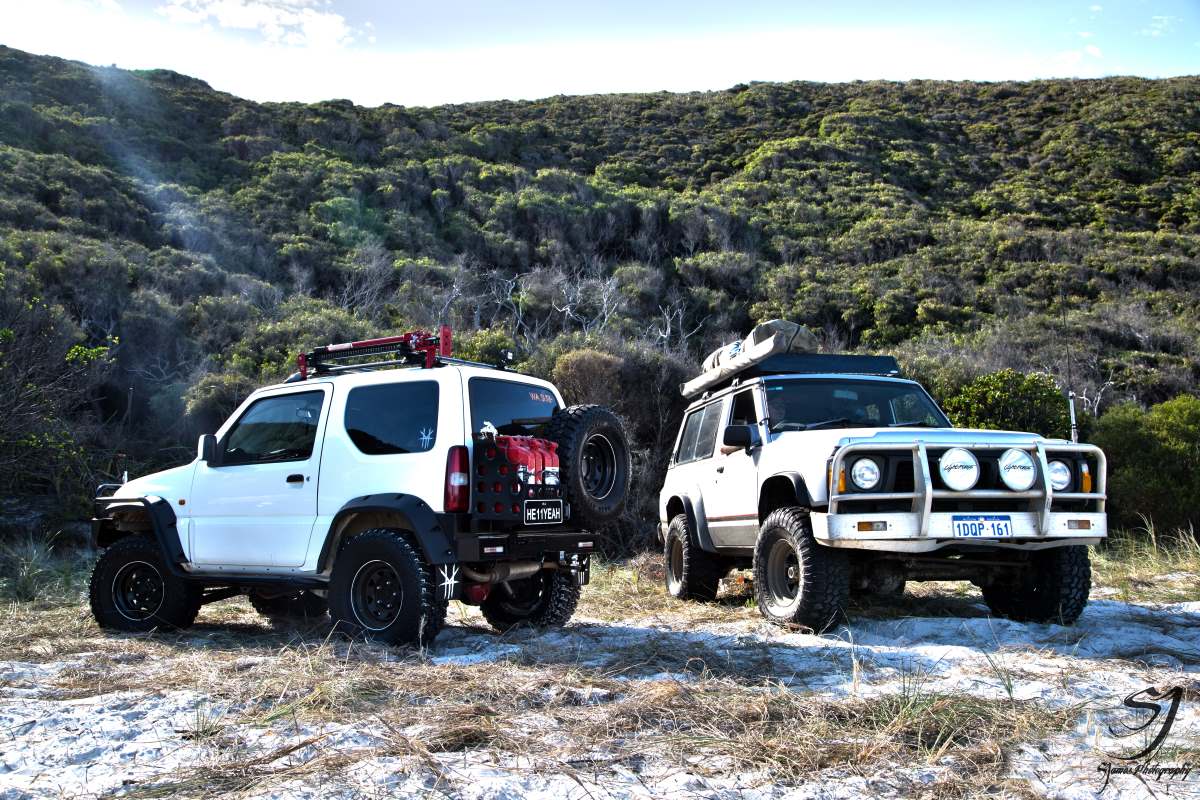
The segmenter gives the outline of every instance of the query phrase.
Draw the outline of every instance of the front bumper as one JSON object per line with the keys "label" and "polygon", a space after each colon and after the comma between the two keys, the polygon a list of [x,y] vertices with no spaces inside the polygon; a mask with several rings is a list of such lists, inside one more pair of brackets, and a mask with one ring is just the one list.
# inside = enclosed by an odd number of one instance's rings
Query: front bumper
{"label": "front bumper", "polygon": [[[838,490],[831,485],[827,512],[811,514],[815,539],[834,547],[905,552],[926,552],[950,546],[978,546],[1030,550],[1075,544],[1095,544],[1107,536],[1107,520],[1103,509],[1106,497],[1106,463],[1103,452],[1091,445],[1043,442],[1020,446],[1030,452],[1037,466],[1038,479],[1028,491],[985,489],[953,491],[935,486],[926,443],[918,441],[911,444],[914,490],[888,493],[860,493]],[[1047,464],[1050,457],[1072,455],[1087,456],[1096,460],[1095,491],[1056,492],[1049,481]],[[1010,518],[1011,536],[988,538],[954,536],[952,517],[964,515],[972,516],[996,514]],[[898,449],[895,444],[851,443],[836,452],[830,464],[830,477],[839,475],[854,456]],[[899,503],[909,511],[863,511],[861,503],[876,501]],[[970,502],[976,507],[971,511],[935,511],[935,502]],[[1022,501],[1028,510],[987,510],[990,503],[1008,503]],[[985,442],[961,445],[973,450],[1001,449],[997,444]],[[1062,507],[1064,502],[1081,510]]]}
{"label": "front bumper", "polygon": [[919,513],[890,513],[832,514],[814,512],[811,516],[814,537],[821,543],[832,547],[913,553],[933,551],[951,546],[990,547],[1005,549],[1033,550],[1070,545],[1086,545],[1099,543],[1107,534],[1107,516],[1101,512],[1053,512],[1044,517],[1036,512],[1016,512],[1003,514],[1011,519],[1012,536],[997,538],[960,537],[953,534],[952,517],[961,515],[953,513],[931,513],[923,520]]}

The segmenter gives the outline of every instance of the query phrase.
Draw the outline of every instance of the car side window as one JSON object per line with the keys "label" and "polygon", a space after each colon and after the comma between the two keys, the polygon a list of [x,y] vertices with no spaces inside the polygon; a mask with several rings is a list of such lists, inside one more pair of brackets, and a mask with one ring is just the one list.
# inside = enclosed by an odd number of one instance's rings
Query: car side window
{"label": "car side window", "polygon": [[254,402],[235,423],[223,440],[221,466],[308,460],[312,455],[324,397],[323,391],[313,391],[263,398]]}
{"label": "car side window", "polygon": [[676,455],[676,463],[682,463],[692,460],[692,455],[694,451],[705,409],[701,408],[689,413],[685,421],[678,451]]}
{"label": "car side window", "polygon": [[729,425],[753,425],[757,423],[758,419],[754,401],[754,393],[752,389],[737,393],[733,400]]}
{"label": "car side window", "polygon": [[697,460],[712,457],[719,427],[723,403],[716,402],[707,407],[701,424],[693,458]]}
{"label": "car side window", "polygon": [[356,447],[365,455],[384,455],[425,452],[433,448],[436,438],[439,403],[439,384],[433,381],[415,381],[358,387],[351,390],[347,397],[344,421],[347,434]]}
{"label": "car side window", "polygon": [[686,418],[678,452],[676,458],[678,464],[710,457],[713,453],[722,410],[722,402],[718,401],[691,412]]}

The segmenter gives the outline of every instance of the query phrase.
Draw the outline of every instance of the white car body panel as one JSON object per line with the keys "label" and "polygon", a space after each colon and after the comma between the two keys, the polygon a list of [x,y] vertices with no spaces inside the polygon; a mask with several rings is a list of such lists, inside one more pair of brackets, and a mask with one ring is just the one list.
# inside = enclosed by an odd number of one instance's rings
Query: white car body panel
{"label": "white car body panel", "polygon": [[[757,533],[759,501],[768,480],[797,475],[808,493],[814,536],[827,546],[905,552],[925,552],[952,544],[966,544],[971,541],[953,537],[950,513],[917,512],[849,513],[849,509],[830,515],[830,469],[833,456],[847,446],[905,449],[922,444],[930,448],[953,447],[992,449],[1016,447],[1044,458],[1047,451],[1094,451],[1104,472],[1104,457],[1097,449],[1025,432],[944,428],[871,428],[857,427],[770,432],[763,420],[764,401],[761,381],[752,380],[692,403],[688,413],[714,402],[723,404],[721,429],[728,423],[734,394],[748,389],[756,392],[760,423],[755,426],[761,445],[724,454],[719,443],[713,457],[670,466],[659,499],[659,534],[664,535],[671,516],[667,509],[674,499],[686,499],[694,511],[699,538],[717,547],[747,548]],[[1021,549],[1035,549],[1062,544],[1093,544],[1107,535],[1106,516],[1103,512],[1104,475],[1100,474],[1094,500],[1098,500],[1100,511],[1082,512],[1051,511],[1048,501],[1040,512],[1010,512],[1014,533],[1011,541],[981,540],[980,544]],[[829,379],[884,381],[917,384],[897,378],[850,375],[772,376],[784,380]],[[888,526],[883,532],[858,531],[858,522],[886,522]],[[678,452],[683,430],[682,423],[672,452]]]}
{"label": "white car body panel", "polygon": [[[264,387],[249,395],[215,434],[219,442],[254,402],[268,396],[318,390],[326,393],[312,454],[308,460],[210,467],[198,457],[191,463],[128,481],[113,493],[113,498],[163,498],[172,504],[186,558],[185,570],[207,574],[222,573],[253,575],[315,575],[331,522],[345,503],[365,495],[395,492],[418,497],[435,512],[443,511],[447,459],[450,446],[471,446],[468,382],[472,376],[527,384],[551,393],[560,408],[566,405],[559,391],[549,382],[526,375],[481,367],[453,367],[370,370]],[[346,402],[356,387],[433,380],[439,388],[436,436],[429,451],[389,455],[366,455],[353,444],[345,429]],[[306,477],[302,483],[287,483],[286,478],[295,473]]]}

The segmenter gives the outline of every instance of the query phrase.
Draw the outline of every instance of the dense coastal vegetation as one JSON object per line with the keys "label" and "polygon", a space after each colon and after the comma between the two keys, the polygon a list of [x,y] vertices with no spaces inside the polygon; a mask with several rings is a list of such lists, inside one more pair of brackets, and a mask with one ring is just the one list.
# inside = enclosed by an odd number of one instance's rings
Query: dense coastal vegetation
{"label": "dense coastal vegetation", "polygon": [[[1127,522],[1150,510],[1172,527],[1200,519],[1169,480],[1147,488],[1139,473],[1169,464],[1200,474],[1200,402],[1194,398],[1200,365],[1200,78],[971,83],[752,84],[709,93],[589,96],[425,108],[250,103],[173,72],[99,68],[0,47],[0,460],[0,493],[54,493],[75,504],[94,481],[187,458],[196,433],[211,429],[254,385],[286,375],[299,349],[449,321],[465,354],[490,360],[511,349],[526,369],[557,379],[568,394],[611,403],[629,419],[637,439],[644,513],[681,409],[675,386],[693,372],[701,354],[766,318],[785,317],[813,327],[828,348],[894,352],[962,420],[988,424],[988,398],[1009,390],[1043,398],[1073,387],[1089,415],[1084,430],[1138,457],[1113,452]],[[1065,415],[1042,405],[1014,421],[1062,435]]]}

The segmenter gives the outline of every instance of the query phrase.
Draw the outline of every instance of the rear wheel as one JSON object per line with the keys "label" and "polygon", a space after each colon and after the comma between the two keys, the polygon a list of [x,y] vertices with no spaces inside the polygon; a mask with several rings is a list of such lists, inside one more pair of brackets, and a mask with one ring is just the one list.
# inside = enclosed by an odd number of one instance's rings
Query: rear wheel
{"label": "rear wheel", "polygon": [[201,592],[199,587],[171,574],[164,561],[158,544],[145,535],[131,535],[119,540],[106,549],[99,558],[91,576],[89,596],[92,613],[101,628],[133,632],[187,628],[194,622],[201,604]]}
{"label": "rear wheel", "polygon": [[580,596],[580,587],[568,570],[542,570],[531,577],[502,583],[495,585],[480,606],[483,615],[491,625],[501,632],[523,625],[540,628],[553,627],[563,627],[573,614]]}
{"label": "rear wheel", "polygon": [[686,515],[680,513],[672,519],[666,535],[664,546],[665,583],[668,594],[677,599],[711,601],[717,597],[720,581],[728,572],[730,567],[727,561],[703,550],[694,544]]}
{"label": "rear wheel", "polygon": [[850,566],[846,553],[819,545],[812,535],[808,514],[797,506],[775,510],[763,521],[756,545],[754,561],[754,585],[757,604],[764,617],[775,623],[803,625],[819,633],[841,622],[849,598]]}
{"label": "rear wheel", "polygon": [[256,611],[263,616],[274,619],[316,619],[324,616],[328,610],[328,604],[325,598],[308,591],[296,591],[282,594],[270,594],[263,592],[254,592],[249,595],[249,601]]}
{"label": "rear wheel", "polygon": [[437,597],[432,571],[401,531],[387,529],[373,529],[354,536],[342,546],[332,571],[328,596],[329,611],[337,630],[391,644],[425,645],[432,641],[445,623],[447,603]]}
{"label": "rear wheel", "polygon": [[1066,546],[1033,552],[1029,563],[1015,580],[990,584],[982,589],[983,597],[993,614],[1017,621],[1048,623],[1073,624],[1083,611],[1089,598],[1091,582],[1090,561],[1087,546]]}

